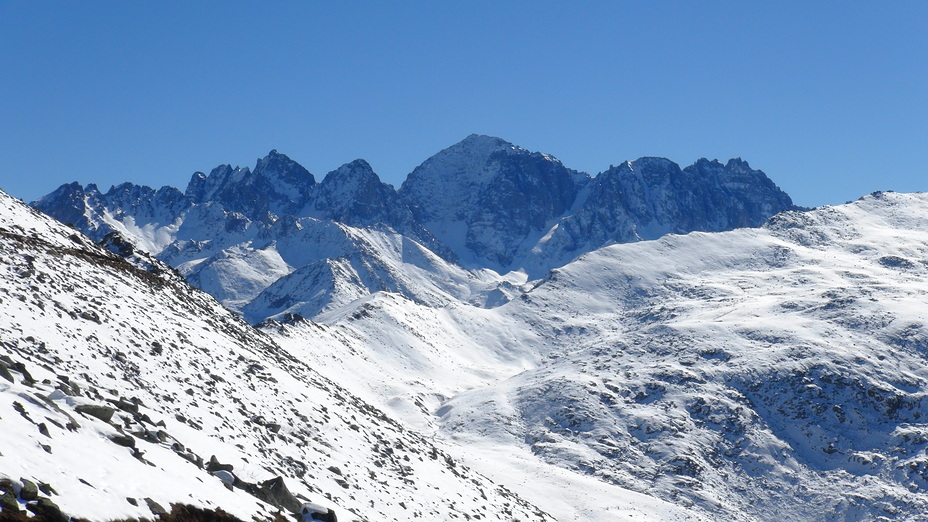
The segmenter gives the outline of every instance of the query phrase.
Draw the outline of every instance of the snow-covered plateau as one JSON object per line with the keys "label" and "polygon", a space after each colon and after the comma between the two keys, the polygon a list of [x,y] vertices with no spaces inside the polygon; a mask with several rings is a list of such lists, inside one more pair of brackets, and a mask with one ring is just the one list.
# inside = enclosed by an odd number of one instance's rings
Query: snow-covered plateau
{"label": "snow-covered plateau", "polygon": [[[496,138],[472,136],[425,161],[396,192],[359,159],[331,173],[322,182],[275,150],[252,170],[224,166],[193,177],[186,191],[122,185],[102,194],[95,186],[65,185],[35,205],[78,229],[66,227],[2,193],[0,201],[0,471],[19,496],[26,481],[45,486],[43,493],[69,514],[94,520],[145,516],[176,503],[224,509],[245,520],[267,517],[305,501],[333,508],[341,520],[701,520],[928,520],[928,281],[928,194],[877,193],[845,205],[799,211],[768,178],[738,159],[725,163],[703,160],[683,169],[659,157],[626,162],[593,177],[567,169],[550,155],[526,151]],[[257,197],[243,200],[243,186]]]}

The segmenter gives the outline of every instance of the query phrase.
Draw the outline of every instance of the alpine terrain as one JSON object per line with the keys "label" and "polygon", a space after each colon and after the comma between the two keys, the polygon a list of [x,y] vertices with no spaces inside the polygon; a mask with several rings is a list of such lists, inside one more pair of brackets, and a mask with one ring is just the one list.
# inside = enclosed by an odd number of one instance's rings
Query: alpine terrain
{"label": "alpine terrain", "polygon": [[32,204],[53,219],[0,192],[0,485],[3,510],[29,509],[97,520],[151,516],[179,504],[223,510],[245,520],[297,513],[305,501],[330,509],[342,520],[788,520],[920,520],[928,510],[928,310],[928,195],[877,193],[837,207],[800,209],[765,175],[738,158],[722,163],[701,159],[685,168],[660,157],[624,162],[594,176],[569,169],[551,155],[528,151],[498,138],[473,135],[423,161],[397,190],[382,182],[364,160],[354,160],[321,179],[274,150],[252,169],[225,165],[194,175],[185,190],[122,184],[103,192],[93,185],[67,184]]}

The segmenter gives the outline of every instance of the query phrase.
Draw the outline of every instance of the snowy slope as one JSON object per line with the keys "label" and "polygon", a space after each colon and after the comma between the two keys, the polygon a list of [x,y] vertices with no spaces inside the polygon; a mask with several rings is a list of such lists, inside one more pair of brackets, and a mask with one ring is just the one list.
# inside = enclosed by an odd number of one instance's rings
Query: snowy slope
{"label": "snowy slope", "polygon": [[557,271],[522,298],[496,310],[505,317],[516,318],[546,341],[547,359],[533,369],[485,389],[457,395],[442,407],[442,432],[453,439],[477,445],[488,435],[515,448],[526,448],[549,463],[734,520],[823,520],[916,519],[928,509],[928,400],[928,351],[928,283],[928,195],[876,194],[851,205],[778,215],[763,228],[716,234],[696,233],[598,250]]}
{"label": "snowy slope", "polygon": [[[300,241],[302,248],[295,249],[292,242],[303,236],[291,236],[275,243],[285,262],[300,268],[276,280],[241,309],[246,320],[256,322],[290,313],[312,318],[323,312],[337,310],[354,301],[382,291],[399,293],[416,302],[440,308],[454,302],[465,302],[485,305],[499,292],[499,288],[515,281],[526,282],[518,273],[503,277],[491,271],[472,272],[448,262],[417,242],[388,228],[382,227],[358,228],[337,224],[340,235],[337,241],[322,242]],[[333,222],[317,222],[316,226],[333,228]],[[505,296],[496,296],[495,302],[505,302]],[[340,251],[332,249],[333,244],[342,244]],[[320,252],[310,258],[310,252]]]}
{"label": "snowy slope", "polygon": [[[674,516],[729,520],[917,520],[928,508],[928,416],[926,359],[928,342],[928,195],[881,193],[848,205],[780,214],[762,228],[712,234],[697,233],[599,249],[554,272],[528,292],[499,307],[484,309],[459,302],[437,309],[386,292],[317,317],[322,324],[303,322],[267,326],[266,331],[292,352],[339,377],[345,386],[424,432],[433,431],[463,461],[502,482],[562,520],[669,519]],[[307,336],[318,330],[340,342],[312,347]],[[654,497],[687,509],[676,513]],[[637,499],[628,489],[652,496]]]}
{"label": "snowy slope", "polygon": [[[50,485],[49,496],[65,512],[99,521],[116,517],[152,517],[152,501],[168,509],[176,502],[223,509],[242,518],[267,517],[278,509],[245,492],[279,476],[293,493],[334,508],[343,520],[455,519],[479,516],[491,520],[546,520],[550,518],[505,489],[454,460],[452,456],[363,401],[234,316],[207,295],[188,286],[167,270],[155,276],[92,244],[89,239],[41,215],[0,192],[0,340],[0,477]],[[227,490],[220,476],[204,469],[213,454],[219,463],[232,464],[237,486]]]}

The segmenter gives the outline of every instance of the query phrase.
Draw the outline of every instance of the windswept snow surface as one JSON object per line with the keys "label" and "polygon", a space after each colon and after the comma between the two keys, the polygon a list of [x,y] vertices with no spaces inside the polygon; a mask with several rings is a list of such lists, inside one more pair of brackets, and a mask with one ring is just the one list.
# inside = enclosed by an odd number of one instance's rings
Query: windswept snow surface
{"label": "windswept snow surface", "polygon": [[[852,204],[778,215],[762,228],[687,235],[603,248],[555,271],[524,295],[494,309],[482,309],[459,303],[439,310],[384,296],[318,318],[323,324],[276,325],[268,331],[285,347],[340,375],[348,388],[446,443],[463,462],[501,481],[561,520],[618,520],[630,505],[645,519],[666,520],[673,514],[659,498],[680,507],[674,516],[732,520],[919,520],[928,509],[928,402],[924,399],[928,386],[928,195],[877,193]],[[309,354],[305,336],[313,327],[345,339],[344,348],[326,342]],[[628,489],[656,497],[652,505],[633,496]]]}

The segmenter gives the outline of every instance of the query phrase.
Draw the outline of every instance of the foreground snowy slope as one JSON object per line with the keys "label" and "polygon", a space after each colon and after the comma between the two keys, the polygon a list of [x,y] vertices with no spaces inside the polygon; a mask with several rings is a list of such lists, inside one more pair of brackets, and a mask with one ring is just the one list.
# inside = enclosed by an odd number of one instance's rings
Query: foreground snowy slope
{"label": "foreground snowy slope", "polygon": [[[450,455],[288,354],[268,338],[168,271],[157,274],[139,269],[0,191],[0,409],[0,479],[35,482],[64,512],[96,520],[130,517],[148,517],[175,502],[221,508],[244,519],[268,517],[280,507],[290,511],[297,500],[283,493],[278,477],[294,493],[335,509],[341,520],[457,519],[550,520],[549,516],[455,460]],[[223,484],[235,478],[235,488]]]}

